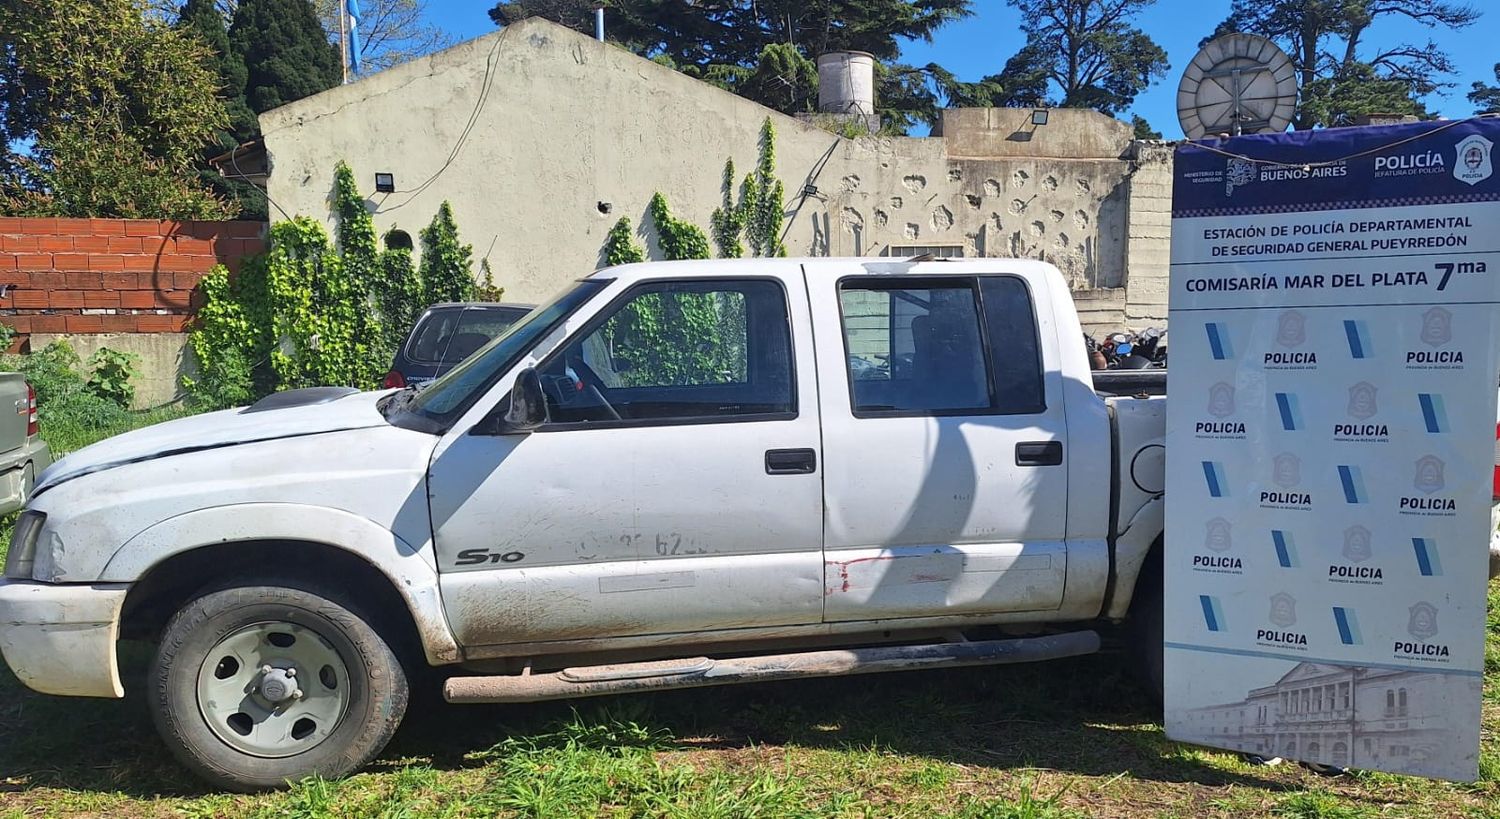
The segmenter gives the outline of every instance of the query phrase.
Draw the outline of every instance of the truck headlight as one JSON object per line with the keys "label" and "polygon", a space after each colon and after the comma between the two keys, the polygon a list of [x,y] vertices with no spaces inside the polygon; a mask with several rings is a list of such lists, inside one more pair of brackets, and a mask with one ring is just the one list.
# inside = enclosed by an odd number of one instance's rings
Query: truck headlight
{"label": "truck headlight", "polygon": [[4,567],[4,578],[15,580],[30,580],[32,577],[38,538],[47,516],[39,511],[27,510],[20,515],[15,525]]}

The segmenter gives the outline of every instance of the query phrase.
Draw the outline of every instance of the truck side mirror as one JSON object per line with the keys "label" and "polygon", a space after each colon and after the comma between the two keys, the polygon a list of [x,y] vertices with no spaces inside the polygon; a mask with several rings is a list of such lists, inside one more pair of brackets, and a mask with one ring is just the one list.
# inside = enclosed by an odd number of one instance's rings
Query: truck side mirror
{"label": "truck side mirror", "polygon": [[526,434],[545,424],[548,419],[548,409],[538,373],[534,368],[528,367],[519,374],[510,393],[503,414],[493,414],[474,429],[474,433],[494,435]]}

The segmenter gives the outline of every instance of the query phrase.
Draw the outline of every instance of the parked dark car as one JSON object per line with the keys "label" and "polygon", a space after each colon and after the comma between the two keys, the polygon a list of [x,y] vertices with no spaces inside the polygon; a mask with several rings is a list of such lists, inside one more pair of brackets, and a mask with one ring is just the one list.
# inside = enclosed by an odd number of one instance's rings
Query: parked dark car
{"label": "parked dark car", "polygon": [[464,359],[507,330],[533,308],[529,305],[472,302],[468,303],[444,303],[431,306],[419,317],[408,336],[397,352],[391,368],[384,380],[385,388],[397,388],[429,381],[444,374]]}

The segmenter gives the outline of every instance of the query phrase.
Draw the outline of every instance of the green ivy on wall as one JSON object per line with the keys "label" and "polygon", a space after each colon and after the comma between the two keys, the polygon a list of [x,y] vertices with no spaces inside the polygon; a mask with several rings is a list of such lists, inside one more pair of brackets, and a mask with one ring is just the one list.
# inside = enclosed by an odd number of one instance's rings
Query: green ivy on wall
{"label": "green ivy on wall", "polygon": [[671,212],[665,196],[659,192],[653,195],[648,209],[657,230],[658,244],[666,260],[711,259],[708,239],[700,228],[690,222],[675,217]]}
{"label": "green ivy on wall", "polygon": [[[374,388],[420,312],[432,302],[471,300],[475,292],[470,246],[461,243],[451,207],[446,201],[422,235],[421,269],[414,265],[411,247],[378,248],[373,221],[348,166],[341,162],[335,171],[334,210],[337,221],[335,248],[320,222],[301,216],[271,226],[267,254],[247,259],[237,275],[220,266],[200,281],[203,304],[195,316],[189,342],[198,364],[198,375],[182,380],[192,402],[204,407],[225,407],[243,404],[276,390],[329,384]],[[490,279],[488,294],[503,292]]]}
{"label": "green ivy on wall", "polygon": [[733,188],[735,180],[735,168],[732,157],[725,162],[721,186],[721,206],[714,211],[711,217],[711,228],[716,245],[722,258],[738,258],[744,256],[744,248],[741,237],[746,221],[746,211],[744,204],[747,195],[752,189],[754,182],[753,176],[747,176],[741,190],[740,205],[733,201]]}
{"label": "green ivy on wall", "polygon": [[643,249],[634,239],[629,217],[621,217],[610,230],[606,238],[603,255],[607,266],[613,266],[643,262],[645,257]]}
{"label": "green ivy on wall", "polygon": [[460,243],[456,224],[450,203],[445,200],[429,226],[421,231],[421,246],[420,277],[424,287],[424,306],[444,302],[472,301],[475,286],[472,268],[472,246]]}
{"label": "green ivy on wall", "polygon": [[380,291],[383,278],[373,221],[364,198],[357,189],[352,171],[346,162],[340,161],[335,168],[335,198],[334,207],[337,220],[336,241],[353,300],[352,351],[356,383],[373,382],[379,378],[394,351],[381,327],[381,314],[376,308],[374,295]]}
{"label": "green ivy on wall", "polygon": [[381,316],[382,346],[392,354],[404,341],[406,336],[425,307],[423,285],[415,264],[412,248],[400,246],[390,246],[380,252],[378,260],[380,280],[374,291],[377,306]]}
{"label": "green ivy on wall", "polygon": [[748,211],[746,218],[746,227],[750,248],[754,256],[781,257],[787,254],[781,239],[782,226],[784,221],[784,185],[775,175],[775,131],[769,116],[764,121],[761,129],[759,157],[754,174],[754,196],[742,204]]}

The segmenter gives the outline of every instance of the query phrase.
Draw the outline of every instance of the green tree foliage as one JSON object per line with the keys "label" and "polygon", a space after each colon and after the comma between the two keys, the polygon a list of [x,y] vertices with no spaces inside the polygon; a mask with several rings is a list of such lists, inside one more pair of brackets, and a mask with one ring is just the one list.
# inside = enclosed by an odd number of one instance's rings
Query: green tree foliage
{"label": "green tree foliage", "polygon": [[[896,64],[902,40],[927,39],[943,24],[970,15],[970,0],[728,0],[708,3],[664,2],[660,0],[615,0],[606,5],[608,39],[624,47],[787,113],[812,111],[816,104],[816,55],[835,50],[867,50],[894,70],[880,79],[876,93],[879,112],[900,129],[936,109],[936,92],[927,82],[911,82],[914,69]],[[489,14],[499,26],[533,16],[541,16],[585,33],[593,33],[595,2],[580,0],[516,0],[497,4]]]}
{"label": "green tree foliage", "polygon": [[1163,139],[1162,133],[1153,129],[1148,121],[1143,117],[1139,115],[1132,115],[1131,121],[1135,139],[1144,140],[1159,140]]}
{"label": "green tree foliage", "polygon": [[644,251],[634,237],[630,219],[622,216],[614,225],[608,233],[604,248],[605,266],[613,266],[643,262],[645,258]]}
{"label": "green tree foliage", "polygon": [[1022,53],[1027,72],[1043,73],[1059,93],[1058,102],[1062,107],[1090,108],[1112,115],[1130,106],[1138,94],[1164,76],[1169,67],[1165,51],[1130,21],[1156,0],[1006,0],[1021,13],[1028,44]]}
{"label": "green tree foliage", "polygon": [[267,201],[262,191],[246,181],[227,178],[206,161],[229,151],[258,133],[258,124],[244,97],[246,71],[243,60],[230,49],[225,17],[213,0],[187,0],[176,16],[176,27],[201,37],[212,53],[211,65],[217,71],[219,96],[223,100],[228,117],[228,125],[216,131],[203,149],[198,171],[199,181],[238,211],[238,218],[264,220],[268,215]]}
{"label": "green tree foliage", "polygon": [[251,110],[260,113],[336,86],[342,82],[341,61],[337,45],[330,42],[310,0],[239,0],[228,31],[230,50],[243,62],[246,73],[244,97]]}
{"label": "green tree foliage", "polygon": [[0,213],[159,218],[219,218],[225,209],[196,179],[195,163],[205,142],[228,122],[206,47],[198,38],[147,17],[135,0],[97,0],[85,4],[63,0],[0,1],[0,200]]}
{"label": "green tree foliage", "polygon": [[[440,27],[428,22],[430,3],[425,0],[361,0],[359,27],[362,70],[365,74],[376,72],[436,51],[453,44],[453,38]],[[324,28],[334,37],[339,30],[338,14],[345,0],[316,0],[318,14]]]}
{"label": "green tree foliage", "polygon": [[1490,85],[1480,81],[1475,81],[1470,92],[1467,96],[1469,101],[1476,106],[1476,113],[1488,113],[1500,111],[1500,62],[1494,66],[1496,85]]}
{"label": "green tree foliage", "polygon": [[210,63],[219,76],[218,88],[229,118],[227,133],[231,141],[219,141],[226,150],[258,133],[255,112],[251,110],[244,96],[248,73],[242,57],[231,50],[226,18],[213,0],[186,0],[178,14],[176,26],[180,29],[194,33],[202,39],[212,53]]}
{"label": "green tree foliage", "polygon": [[388,285],[380,262],[373,220],[364,198],[358,191],[352,170],[341,160],[335,168],[335,184],[334,209],[337,222],[336,243],[354,297],[353,334],[355,363],[363,369],[356,374],[356,382],[372,382],[377,379],[394,352],[394,347],[386,345],[374,294],[382,285]]}
{"label": "green tree foliage", "polygon": [[1476,22],[1480,12],[1470,6],[1442,0],[1232,0],[1230,13],[1209,38],[1233,32],[1253,33],[1272,39],[1289,55],[1298,72],[1299,102],[1293,125],[1298,129],[1350,124],[1356,115],[1372,113],[1427,114],[1422,97],[1452,83],[1443,79],[1455,71],[1450,57],[1433,42],[1371,45],[1372,31],[1383,22],[1412,21],[1426,27],[1457,32]]}
{"label": "green tree foliage", "polygon": [[442,302],[472,301],[475,286],[472,268],[472,246],[461,243],[450,203],[445,200],[429,226],[420,232],[421,245],[420,279],[423,284],[425,306]]}
{"label": "green tree foliage", "polygon": [[1050,79],[1042,47],[1031,42],[1010,58],[999,73],[988,75],[975,82],[963,82],[937,65],[931,64],[921,69],[917,82],[929,77],[948,107],[1037,107],[1046,105]]}

